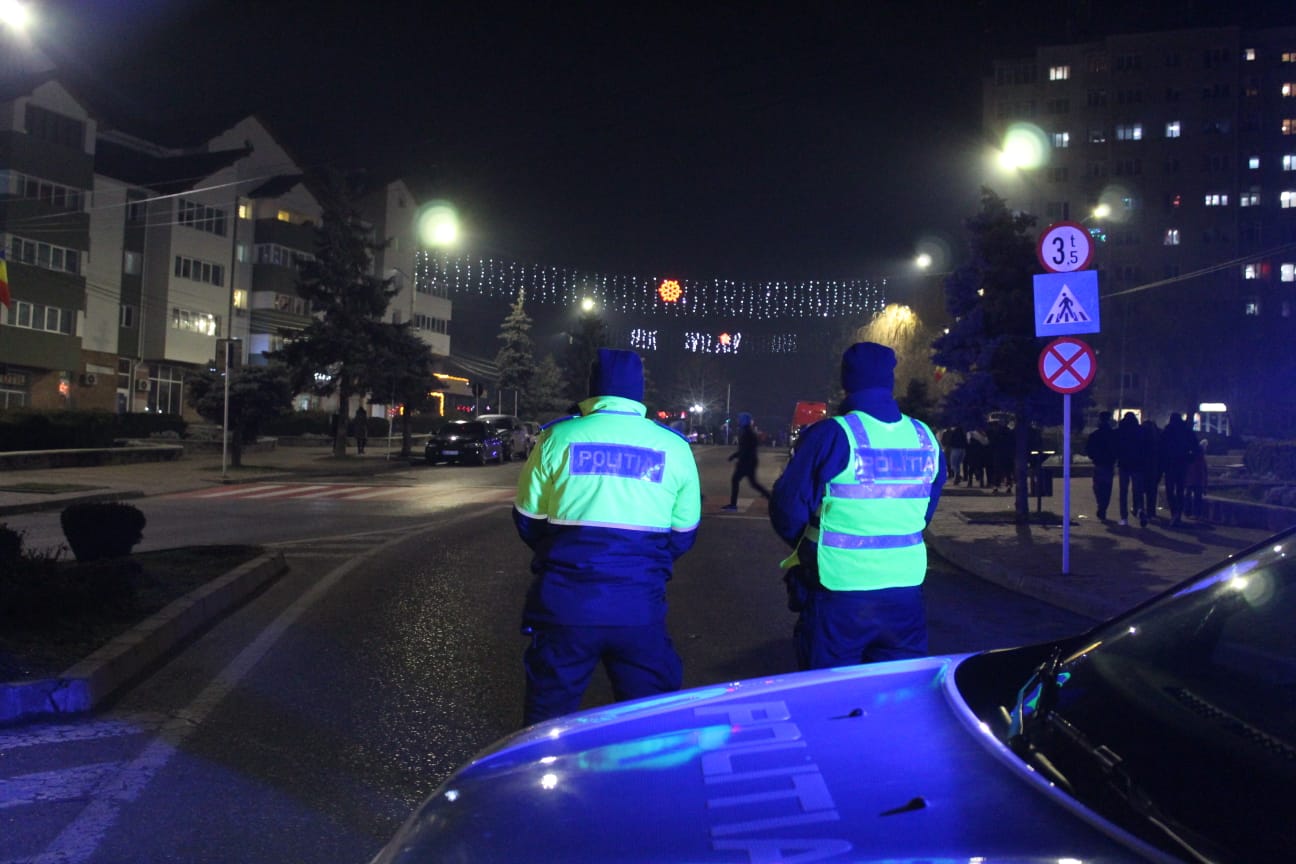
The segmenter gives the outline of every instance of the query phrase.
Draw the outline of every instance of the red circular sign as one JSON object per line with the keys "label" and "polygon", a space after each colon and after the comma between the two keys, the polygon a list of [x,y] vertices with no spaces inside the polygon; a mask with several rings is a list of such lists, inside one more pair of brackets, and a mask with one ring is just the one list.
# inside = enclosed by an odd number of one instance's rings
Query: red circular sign
{"label": "red circular sign", "polygon": [[1083,270],[1087,268],[1092,258],[1094,249],[1092,238],[1084,226],[1076,222],[1065,221],[1050,224],[1040,236],[1036,250],[1038,259],[1045,270],[1055,273],[1072,272]]}
{"label": "red circular sign", "polygon": [[1041,377],[1046,386],[1059,393],[1068,394],[1085,389],[1092,381],[1096,372],[1096,359],[1092,348],[1081,340],[1064,336],[1051,341],[1041,353],[1038,365]]}

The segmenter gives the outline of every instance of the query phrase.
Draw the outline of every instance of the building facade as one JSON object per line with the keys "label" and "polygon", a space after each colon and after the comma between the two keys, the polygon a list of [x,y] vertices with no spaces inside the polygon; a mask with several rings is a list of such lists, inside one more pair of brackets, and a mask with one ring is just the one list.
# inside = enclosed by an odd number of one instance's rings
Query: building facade
{"label": "building facade", "polygon": [[1028,57],[998,60],[984,86],[984,127],[990,141],[1002,142],[1011,130],[1028,129],[1042,145],[1043,163],[997,182],[1011,207],[1037,216],[1039,230],[1064,219],[1085,225],[1096,242],[1092,268],[1099,272],[1101,333],[1089,337],[1099,356],[1093,391],[1096,407],[1147,412],[1162,426],[1171,410],[1192,416],[1203,402],[1226,404],[1236,432],[1288,435],[1296,422],[1296,361],[1289,350],[1296,333],[1296,28],[1255,29],[1224,27],[1109,37],[1099,42],[1039,47]]}
{"label": "building facade", "polygon": [[[312,311],[296,290],[296,264],[312,255],[322,209],[303,172],[261,121],[251,116],[194,147],[167,147],[101,126],[90,109],[49,71],[25,72],[0,81],[0,235],[6,255],[12,303],[0,309],[0,408],[80,409],[191,415],[183,393],[186,375],[209,366],[231,339],[243,362],[257,363],[310,321]],[[356,205],[383,248],[373,263],[374,272],[394,279],[399,292],[386,313],[390,322],[412,321],[434,354],[449,355],[451,307],[448,297],[416,289],[414,277],[417,203],[403,181],[378,186]],[[333,409],[327,401],[305,394],[294,401],[297,408]]]}

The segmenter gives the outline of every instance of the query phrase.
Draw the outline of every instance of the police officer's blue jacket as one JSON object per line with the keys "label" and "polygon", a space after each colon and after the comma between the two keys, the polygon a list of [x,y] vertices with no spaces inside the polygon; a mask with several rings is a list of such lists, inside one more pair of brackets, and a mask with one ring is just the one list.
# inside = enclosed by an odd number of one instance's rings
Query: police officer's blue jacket
{"label": "police officer's blue jacket", "polygon": [[[770,507],[771,524],[778,535],[792,548],[797,546],[812,518],[820,509],[828,481],[845,470],[851,459],[849,438],[839,424],[829,417],[807,428],[802,434],[796,453],[774,485]],[[862,411],[883,422],[894,423],[903,416],[889,388],[868,388],[848,394],[842,406],[842,413],[856,410]],[[929,523],[937,506],[947,471],[943,453],[936,447],[940,460],[932,487],[925,517]]]}
{"label": "police officer's blue jacket", "polygon": [[652,624],[663,620],[666,613],[666,582],[671,578],[673,561],[692,547],[700,520],[701,500],[697,466],[688,442],[674,431],[645,418],[644,404],[618,396],[596,396],[581,402],[581,416],[560,420],[543,430],[520,475],[513,513],[519,535],[535,551],[531,567],[534,577],[524,615],[526,623],[613,626]]}

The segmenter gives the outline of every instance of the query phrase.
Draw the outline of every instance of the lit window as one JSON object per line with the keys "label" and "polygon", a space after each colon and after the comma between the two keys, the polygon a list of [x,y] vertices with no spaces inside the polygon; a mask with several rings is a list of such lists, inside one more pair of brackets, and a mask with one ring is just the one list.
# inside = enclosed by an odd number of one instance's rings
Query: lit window
{"label": "lit window", "polygon": [[1260,167],[1260,156],[1250,156],[1248,159],[1248,166],[1249,170],[1258,170]]}
{"label": "lit window", "polygon": [[1070,79],[1070,69],[1069,65],[1051,66],[1049,72],[1049,80],[1053,81]]}
{"label": "lit window", "polygon": [[1228,206],[1228,194],[1219,194],[1206,194],[1204,197],[1205,206],[1211,207],[1216,206]]}
{"label": "lit window", "polygon": [[1255,61],[1257,56],[1256,48],[1245,48],[1243,54],[1245,61],[1250,62]]}
{"label": "lit window", "polygon": [[1172,121],[1168,121],[1165,126],[1165,138],[1178,138],[1181,134],[1181,123],[1177,120]]}
{"label": "lit window", "polygon": [[1106,131],[1100,128],[1098,129],[1090,129],[1088,133],[1088,139],[1089,143],[1106,143]]}
{"label": "lit window", "polygon": [[248,292],[243,289],[235,289],[233,292],[233,307],[239,309],[244,309],[248,308]]}
{"label": "lit window", "polygon": [[1241,193],[1239,197],[1239,206],[1243,207],[1258,206],[1259,204],[1259,194],[1255,192],[1251,192],[1249,193]]}
{"label": "lit window", "polygon": [[1289,262],[1280,264],[1280,280],[1283,282],[1296,282],[1296,263]]}
{"label": "lit window", "polygon": [[1288,82],[1284,82],[1281,86],[1281,92],[1282,96],[1288,98],[1296,96],[1296,83]]}
{"label": "lit window", "polygon": [[291,215],[289,211],[283,210],[279,210],[276,217],[278,221],[291,222]]}
{"label": "lit window", "polygon": [[237,218],[246,220],[251,218],[251,208],[248,204],[240,203],[237,208]]}
{"label": "lit window", "polygon": [[1245,300],[1244,309],[1245,314],[1252,317],[1260,315],[1260,304],[1258,298],[1252,297]]}
{"label": "lit window", "polygon": [[1281,134],[1286,135],[1291,135],[1296,134],[1296,118],[1283,118],[1281,125]]}
{"label": "lit window", "polygon": [[1284,209],[1288,209],[1296,207],[1296,190],[1287,190],[1280,193],[1280,206]]}
{"label": "lit window", "polygon": [[1256,280],[1259,276],[1259,269],[1258,264],[1250,263],[1243,266],[1243,278],[1247,280]]}
{"label": "lit window", "polygon": [[1291,171],[1296,170],[1296,154],[1285,154],[1282,158],[1282,170],[1287,171]]}
{"label": "lit window", "polygon": [[1280,56],[1280,61],[1283,63],[1296,63],[1296,52],[1282,52]]}
{"label": "lit window", "polygon": [[1172,246],[1180,245],[1180,230],[1171,228],[1173,229],[1167,229],[1164,235],[1163,245]]}
{"label": "lit window", "polygon": [[1070,137],[1068,131],[1053,132],[1053,147],[1059,149],[1064,149],[1069,147]]}
{"label": "lit window", "polygon": [[1143,131],[1141,123],[1135,123],[1131,124],[1118,124],[1116,127],[1116,136],[1117,140],[1141,140]]}

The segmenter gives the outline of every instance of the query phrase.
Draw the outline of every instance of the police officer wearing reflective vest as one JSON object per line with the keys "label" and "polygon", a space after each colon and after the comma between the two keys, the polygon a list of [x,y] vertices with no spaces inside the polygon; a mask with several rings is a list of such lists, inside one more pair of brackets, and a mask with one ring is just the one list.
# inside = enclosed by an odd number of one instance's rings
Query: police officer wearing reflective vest
{"label": "police officer wearing reflective vest", "polygon": [[524,656],[526,683],[524,718],[527,725],[578,710],[590,678],[601,661],[605,665],[617,701],[676,691],[682,684],[682,664],[666,629],[666,584],[672,575],[674,561],[693,546],[700,519],[701,501],[698,471],[690,445],[680,434],[645,417],[643,367],[637,353],[601,348],[591,374],[590,397],[579,404],[580,414],[550,423],[541,432],[519,479],[513,514],[517,532],[534,552],[531,569],[534,578],[525,603],[522,631],[532,638]]}
{"label": "police officer wearing reflective vest", "polygon": [[841,416],[824,419],[805,429],[795,454],[774,486],[770,509],[772,527],[795,551],[786,561],[790,607],[801,613],[795,631],[798,662],[803,670],[923,656],[927,653],[927,628],[922,588],[927,564],[923,533],[936,508],[946,474],[943,455],[933,432],[925,423],[902,414],[893,396],[896,359],[893,349],[870,341],[852,345],[842,356],[842,385],[846,393]]}

